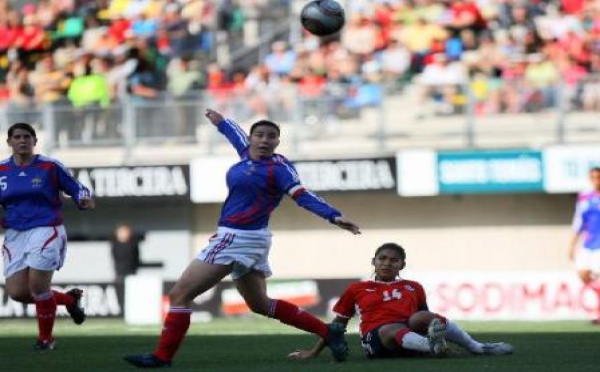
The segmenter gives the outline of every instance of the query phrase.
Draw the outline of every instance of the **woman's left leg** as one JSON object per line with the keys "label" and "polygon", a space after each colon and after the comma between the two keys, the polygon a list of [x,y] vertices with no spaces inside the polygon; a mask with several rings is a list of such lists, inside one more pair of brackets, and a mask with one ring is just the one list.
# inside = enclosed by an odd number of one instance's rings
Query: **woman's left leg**
{"label": "woman's left leg", "polygon": [[283,323],[314,334],[326,339],[328,335],[328,325],[311,314],[284,300],[272,299],[268,297],[266,289],[266,280],[263,273],[255,270],[235,280],[237,289],[244,299],[246,303],[253,312],[272,318],[277,319]]}
{"label": "woman's left leg", "polygon": [[54,293],[51,291],[50,286],[54,271],[39,270],[31,268],[29,270],[29,290],[33,298],[36,308],[38,327],[38,341],[34,347],[38,350],[49,350],[53,348],[54,339],[52,334],[56,315],[57,305]]}

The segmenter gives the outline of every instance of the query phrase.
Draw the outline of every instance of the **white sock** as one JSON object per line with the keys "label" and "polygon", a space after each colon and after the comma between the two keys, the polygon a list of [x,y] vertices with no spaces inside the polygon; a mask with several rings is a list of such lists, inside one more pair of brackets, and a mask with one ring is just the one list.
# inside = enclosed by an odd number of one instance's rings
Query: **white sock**
{"label": "white sock", "polygon": [[412,350],[424,352],[429,352],[430,350],[429,342],[427,338],[418,334],[414,332],[408,332],[403,336],[401,346],[402,348]]}
{"label": "white sock", "polygon": [[465,331],[457,324],[449,320],[447,322],[446,334],[445,338],[449,341],[453,342],[467,349],[472,352],[477,353],[482,353],[482,343],[475,340]]}

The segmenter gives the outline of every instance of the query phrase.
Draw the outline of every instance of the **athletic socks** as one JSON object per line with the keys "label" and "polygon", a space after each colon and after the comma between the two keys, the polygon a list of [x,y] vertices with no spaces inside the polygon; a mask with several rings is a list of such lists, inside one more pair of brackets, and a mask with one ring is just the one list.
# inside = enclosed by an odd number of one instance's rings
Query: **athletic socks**
{"label": "athletic socks", "polygon": [[278,320],[283,323],[294,327],[317,335],[326,340],[328,333],[328,328],[326,324],[311,314],[302,310],[295,305],[283,300],[272,300],[271,302],[268,316]]}
{"label": "athletic socks", "polygon": [[45,293],[33,296],[35,304],[38,324],[38,340],[46,342],[52,340],[52,333],[56,315],[57,304],[53,293],[51,291]]}
{"label": "athletic socks", "polygon": [[56,301],[57,306],[58,305],[71,306],[75,305],[75,300],[72,296],[68,295],[65,293],[54,290],[52,292]]}
{"label": "athletic socks", "polygon": [[171,362],[185,336],[190,325],[191,309],[184,307],[171,307],[164,322],[158,345],[153,355],[166,362]]}
{"label": "athletic socks", "polygon": [[394,337],[397,343],[401,348],[409,350],[413,350],[423,352],[430,352],[430,347],[428,338],[412,331],[408,328],[402,328],[397,331]]}
{"label": "athletic socks", "polygon": [[447,320],[446,336],[445,337],[447,340],[455,343],[467,349],[472,352],[477,353],[482,353],[482,343],[476,341],[465,331],[457,324],[449,320]]}

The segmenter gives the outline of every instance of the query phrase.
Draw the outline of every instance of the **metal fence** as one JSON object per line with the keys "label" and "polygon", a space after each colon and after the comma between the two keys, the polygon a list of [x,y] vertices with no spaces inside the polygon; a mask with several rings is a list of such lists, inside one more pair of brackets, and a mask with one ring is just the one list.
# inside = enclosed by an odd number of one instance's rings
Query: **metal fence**
{"label": "metal fence", "polygon": [[208,124],[203,114],[206,107],[212,107],[246,125],[259,118],[269,118],[281,124],[284,135],[282,144],[291,155],[305,156],[320,152],[347,156],[349,152],[389,152],[408,147],[456,148],[533,147],[556,143],[579,142],[600,142],[600,126],[597,115],[600,108],[600,77],[591,77],[576,85],[560,83],[539,89],[524,85],[522,81],[487,82],[485,87],[475,80],[468,85],[445,87],[414,84],[403,86],[373,84],[351,85],[329,83],[323,86],[280,85],[254,92],[229,90],[214,90],[194,92],[182,97],[163,96],[154,100],[131,99],[106,107],[94,106],[75,108],[66,102],[29,108],[10,106],[0,109],[0,124],[4,130],[13,122],[24,121],[34,124],[44,135],[44,151],[97,147],[115,147],[130,151],[142,145],[157,150],[167,145],[200,146],[202,153],[215,154],[226,143]]}

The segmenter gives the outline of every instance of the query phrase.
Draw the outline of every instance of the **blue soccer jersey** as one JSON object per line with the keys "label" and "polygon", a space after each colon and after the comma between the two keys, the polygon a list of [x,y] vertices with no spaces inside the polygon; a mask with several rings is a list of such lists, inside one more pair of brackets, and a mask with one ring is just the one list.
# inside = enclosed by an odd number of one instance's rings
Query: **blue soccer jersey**
{"label": "blue soccer jersey", "polygon": [[573,230],[584,235],[583,247],[589,249],[600,249],[600,192],[595,191],[580,193],[577,200],[575,212],[573,219]]}
{"label": "blue soccer jersey", "polygon": [[64,166],[56,160],[40,155],[36,155],[31,163],[23,166],[15,164],[12,156],[0,163],[0,203],[5,210],[1,225],[6,229],[13,229],[22,231],[37,227],[62,225],[63,221],[62,202],[60,196],[61,191],[72,197],[75,203],[79,208],[79,200],[84,197],[90,197],[91,193],[87,188],[73,178]]}
{"label": "blue soccer jersey", "polygon": [[234,165],[227,171],[226,181],[229,192],[228,196],[223,205],[218,225],[237,229],[254,230],[268,227],[270,214],[279,204],[284,194],[288,194],[298,205],[331,222],[342,214],[318,196],[304,188],[301,183],[295,168],[284,156],[277,154],[258,160],[251,159],[249,155],[249,142],[246,134],[233,120],[225,119],[218,124],[218,129],[229,141],[233,145],[242,160]]}

